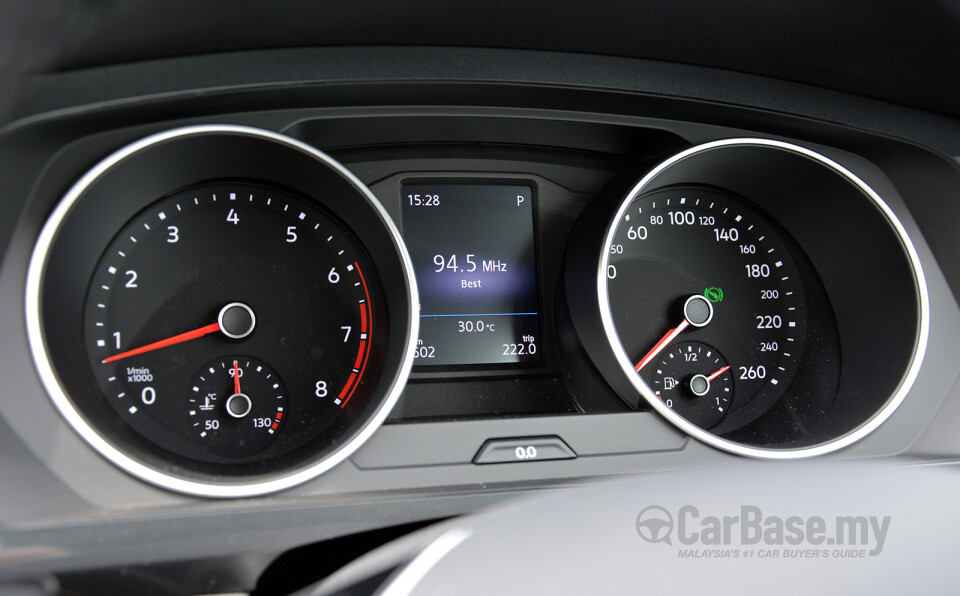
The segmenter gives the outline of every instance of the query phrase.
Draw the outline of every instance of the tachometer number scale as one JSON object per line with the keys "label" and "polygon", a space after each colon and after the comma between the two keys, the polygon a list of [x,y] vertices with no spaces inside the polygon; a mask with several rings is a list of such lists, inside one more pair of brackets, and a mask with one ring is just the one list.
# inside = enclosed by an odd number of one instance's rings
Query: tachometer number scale
{"label": "tachometer number scale", "polygon": [[[119,414],[137,431],[170,450],[196,459],[249,458],[262,452],[279,453],[296,447],[335,421],[362,384],[372,340],[371,291],[363,271],[363,252],[337,222],[301,199],[278,190],[241,184],[216,184],[178,193],[144,210],[117,235],[103,256],[89,288],[84,327],[90,360],[98,383]],[[227,392],[232,374],[243,376],[254,395]]]}

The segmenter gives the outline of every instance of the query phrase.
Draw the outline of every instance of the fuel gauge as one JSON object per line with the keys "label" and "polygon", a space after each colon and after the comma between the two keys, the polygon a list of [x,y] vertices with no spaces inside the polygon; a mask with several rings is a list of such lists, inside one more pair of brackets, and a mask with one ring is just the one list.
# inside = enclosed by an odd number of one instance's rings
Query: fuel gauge
{"label": "fuel gauge", "polygon": [[654,392],[663,403],[691,422],[703,428],[710,428],[719,423],[728,411],[733,393],[733,382],[730,365],[716,349],[703,343],[690,341],[680,343],[661,353],[659,358],[641,374],[649,383]]}

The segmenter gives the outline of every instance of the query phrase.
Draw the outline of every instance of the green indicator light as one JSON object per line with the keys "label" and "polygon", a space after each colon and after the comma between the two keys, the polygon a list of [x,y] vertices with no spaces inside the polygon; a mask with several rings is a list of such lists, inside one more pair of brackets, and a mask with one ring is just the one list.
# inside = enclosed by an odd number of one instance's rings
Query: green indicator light
{"label": "green indicator light", "polygon": [[718,287],[707,287],[704,293],[705,297],[712,303],[718,303],[722,301],[724,295],[722,289]]}

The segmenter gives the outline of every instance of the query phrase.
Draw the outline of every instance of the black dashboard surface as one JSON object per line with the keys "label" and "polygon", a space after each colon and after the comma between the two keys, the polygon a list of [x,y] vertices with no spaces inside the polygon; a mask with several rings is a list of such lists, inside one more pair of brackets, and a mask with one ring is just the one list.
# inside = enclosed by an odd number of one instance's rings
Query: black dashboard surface
{"label": "black dashboard surface", "polygon": [[[468,513],[522,495],[620,475],[742,466],[745,458],[713,449],[673,427],[649,406],[629,407],[588,360],[567,318],[563,280],[570,233],[588,204],[631,184],[668,156],[715,139],[753,137],[797,143],[838,161],[878,191],[913,240],[929,294],[929,336],[923,361],[900,408],[873,433],[823,460],[878,459],[891,465],[950,462],[960,455],[957,373],[960,368],[960,241],[958,88],[955,81],[958,8],[947,2],[874,10],[872,5],[789,4],[755,11],[749,3],[689,6],[619,3],[509,6],[383,3],[311,7],[301,14],[277,4],[264,20],[264,4],[241,3],[228,12],[202,7],[184,24],[177,4],[119,6],[96,2],[41,14],[6,6],[14,15],[2,53],[12,86],[4,86],[5,127],[0,132],[0,192],[6,214],[0,222],[0,379],[0,475],[18,480],[0,482],[0,582],[28,582],[53,577],[85,594],[99,585],[188,593],[292,589],[316,581],[372,547],[428,522]],[[403,180],[531,185],[536,192],[537,267],[543,341],[540,361],[515,368],[477,367],[416,368],[391,417],[358,452],[323,476],[271,496],[221,501],[178,495],[132,478],[100,457],[58,416],[34,370],[24,320],[24,290],[30,254],[43,224],[66,190],[104,155],[150,134],[182,126],[208,124],[252,126],[287,135],[330,154],[366,184],[398,222]],[[491,439],[556,439],[577,457],[493,465],[473,463]],[[305,571],[296,556],[329,557],[329,563]],[[854,355],[883,367],[887,357],[880,345],[876,353]],[[293,568],[297,580],[268,584]]]}
{"label": "black dashboard surface", "polygon": [[220,6],[198,6],[191,2],[121,3],[98,1],[62,4],[50,2],[37,9],[8,4],[2,53],[8,68],[30,72],[60,72],[121,63],[234,51],[323,46],[419,46],[523,49],[625,57],[700,66],[810,84],[957,117],[958,91],[953,81],[949,57],[959,53],[955,34],[960,18],[960,8],[953,2],[926,1],[907,5],[890,2],[788,2],[760,7],[748,0],[719,4],[703,1],[676,4],[622,0],[586,4],[576,1],[493,4],[486,2],[446,3],[439,0],[400,4],[388,1],[353,4],[282,1],[266,7],[259,1],[233,2],[228,11]]}

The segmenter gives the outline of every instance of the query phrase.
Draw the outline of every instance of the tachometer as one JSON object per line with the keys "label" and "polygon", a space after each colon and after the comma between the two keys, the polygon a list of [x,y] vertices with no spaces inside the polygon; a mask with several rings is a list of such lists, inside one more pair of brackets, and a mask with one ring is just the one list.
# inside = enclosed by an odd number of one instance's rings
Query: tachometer
{"label": "tachometer", "polygon": [[[99,387],[121,417],[137,431],[169,450],[216,463],[225,457],[238,459],[294,449],[335,421],[362,383],[374,335],[371,303],[385,300],[368,256],[349,231],[311,203],[277,188],[238,183],[216,183],[183,190],[153,205],[133,218],[107,247],[89,286],[83,320],[88,358]],[[183,404],[203,394],[205,401],[190,412],[210,406],[213,416],[182,420]],[[246,374],[248,391],[225,395],[215,383],[233,372],[235,384]],[[273,406],[287,392],[291,403],[281,411]],[[249,355],[261,360],[251,369]]]}
{"label": "tachometer", "polygon": [[209,126],[180,129],[148,137],[110,156],[78,182],[53,213],[38,242],[29,274],[27,315],[36,364],[53,401],[73,427],[98,451],[127,471],[156,484],[184,492],[210,496],[241,496],[270,492],[308,480],[347,457],[378,427],[397,398],[410,368],[417,325],[415,280],[398,232],[378,201],[350,172],[319,151],[276,133],[242,127]]}

